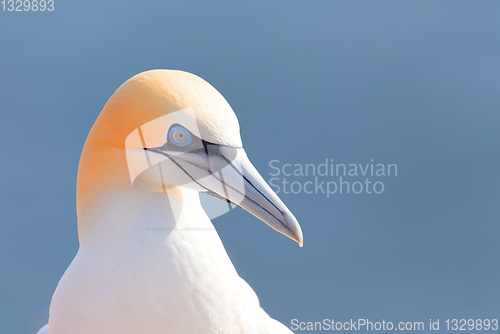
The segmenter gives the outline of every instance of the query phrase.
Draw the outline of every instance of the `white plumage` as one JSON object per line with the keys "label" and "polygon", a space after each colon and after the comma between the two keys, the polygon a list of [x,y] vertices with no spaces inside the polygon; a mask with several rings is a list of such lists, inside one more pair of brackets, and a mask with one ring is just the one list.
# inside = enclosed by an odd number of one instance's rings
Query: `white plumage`
{"label": "white plumage", "polygon": [[[51,303],[49,324],[38,333],[63,334],[112,334],[141,333],[145,334],[264,333],[292,333],[285,326],[269,317],[261,307],[254,291],[236,272],[211,221],[201,206],[198,191],[208,191],[247,210],[275,229],[302,244],[302,233],[294,217],[252,166],[239,144],[239,127],[232,111],[221,95],[202,79],[184,72],[159,70],[142,73],[125,83],[108,102],[89,135],[81,159],[78,180],[78,219],[80,250],[59,283]],[[161,121],[156,128],[143,126],[164,115],[189,109],[196,128],[181,119]],[[143,147],[127,147],[126,138],[138,128]],[[131,178],[131,166],[140,164],[135,157],[143,154],[148,163],[143,171]],[[197,139],[203,149],[180,147],[171,133],[184,141],[186,134],[194,144]]]}

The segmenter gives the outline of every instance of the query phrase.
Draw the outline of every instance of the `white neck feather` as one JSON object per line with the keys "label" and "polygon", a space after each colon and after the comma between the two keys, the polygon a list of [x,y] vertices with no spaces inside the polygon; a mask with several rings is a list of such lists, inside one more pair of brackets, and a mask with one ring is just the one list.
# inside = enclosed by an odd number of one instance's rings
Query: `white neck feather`
{"label": "white neck feather", "polygon": [[79,216],[79,239],[82,247],[102,241],[107,243],[122,239],[139,238],[156,233],[166,237],[172,232],[187,231],[196,232],[213,232],[214,228],[200,204],[199,194],[195,191],[186,188],[178,187],[168,189],[163,193],[142,192],[130,187],[114,188],[100,196],[86,212]]}
{"label": "white neck feather", "polygon": [[181,334],[204,333],[230,333],[243,332],[241,328],[249,328],[248,333],[258,333],[256,319],[267,316],[260,307],[255,293],[237,274],[212,224],[200,205],[198,193],[184,188],[173,188],[164,193],[145,193],[129,189],[115,190],[103,195],[89,211],[79,218],[80,250],[58,285],[51,304],[50,333],[98,334],[119,333],[174,333]]}

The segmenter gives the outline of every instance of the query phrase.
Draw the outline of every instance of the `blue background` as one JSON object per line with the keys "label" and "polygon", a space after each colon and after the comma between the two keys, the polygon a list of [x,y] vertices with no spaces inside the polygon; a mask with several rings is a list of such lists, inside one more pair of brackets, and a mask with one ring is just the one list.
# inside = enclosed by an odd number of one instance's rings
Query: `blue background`
{"label": "blue background", "polygon": [[225,96],[239,117],[244,145],[252,161],[267,180],[272,171],[268,164],[273,159],[291,163],[321,163],[327,158],[346,163],[382,162],[398,164],[398,177],[384,178],[385,192],[380,195],[334,195],[280,194],[302,225],[306,242],[303,249],[242,210],[234,210],[214,221],[238,273],[257,291],[265,311],[288,326],[294,317],[302,321],[366,317],[373,321],[425,321],[439,317],[497,317],[500,305],[500,214],[499,210],[500,188],[500,89],[500,3],[496,1],[235,1],[186,1],[181,4],[164,1],[56,1],[54,13],[0,13],[0,77],[1,143],[0,323],[4,334],[33,333],[47,322],[49,301],[58,281],[78,249],[75,204],[76,173],[81,149],[91,126],[108,98],[121,83],[138,72],[155,68],[183,69],[205,78]]}

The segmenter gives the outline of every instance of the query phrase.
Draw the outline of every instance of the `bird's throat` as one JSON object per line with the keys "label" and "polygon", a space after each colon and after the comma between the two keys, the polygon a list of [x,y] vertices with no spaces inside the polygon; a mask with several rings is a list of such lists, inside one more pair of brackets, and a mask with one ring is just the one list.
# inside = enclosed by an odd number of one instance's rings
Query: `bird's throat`
{"label": "bird's throat", "polygon": [[198,193],[186,188],[178,187],[167,189],[163,193],[144,192],[125,185],[109,188],[100,194],[85,211],[79,213],[78,219],[79,235],[81,246],[101,240],[108,242],[113,241],[115,245],[123,240],[141,242],[155,234],[164,239],[172,233],[196,233],[211,232],[214,228],[201,206]]}

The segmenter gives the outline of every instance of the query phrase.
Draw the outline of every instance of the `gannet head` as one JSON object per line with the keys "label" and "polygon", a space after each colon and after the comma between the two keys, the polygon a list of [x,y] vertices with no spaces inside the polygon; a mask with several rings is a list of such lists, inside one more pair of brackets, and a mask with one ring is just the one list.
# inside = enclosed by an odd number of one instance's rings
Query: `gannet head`
{"label": "gannet head", "polygon": [[[99,191],[91,187],[91,183],[125,183],[141,191],[160,192],[173,187],[184,187],[208,194],[243,208],[276,230],[296,241],[302,246],[303,240],[301,228],[293,215],[260,175],[251,163],[242,147],[238,121],[232,109],[222,95],[206,81],[190,73],[171,70],[152,70],[136,75],[123,84],[110,98],[93,127],[86,142],[79,167],[78,188],[78,210],[94,198]],[[106,169],[115,171],[113,175],[101,177]],[[123,176],[124,164],[128,173],[128,177]]]}

